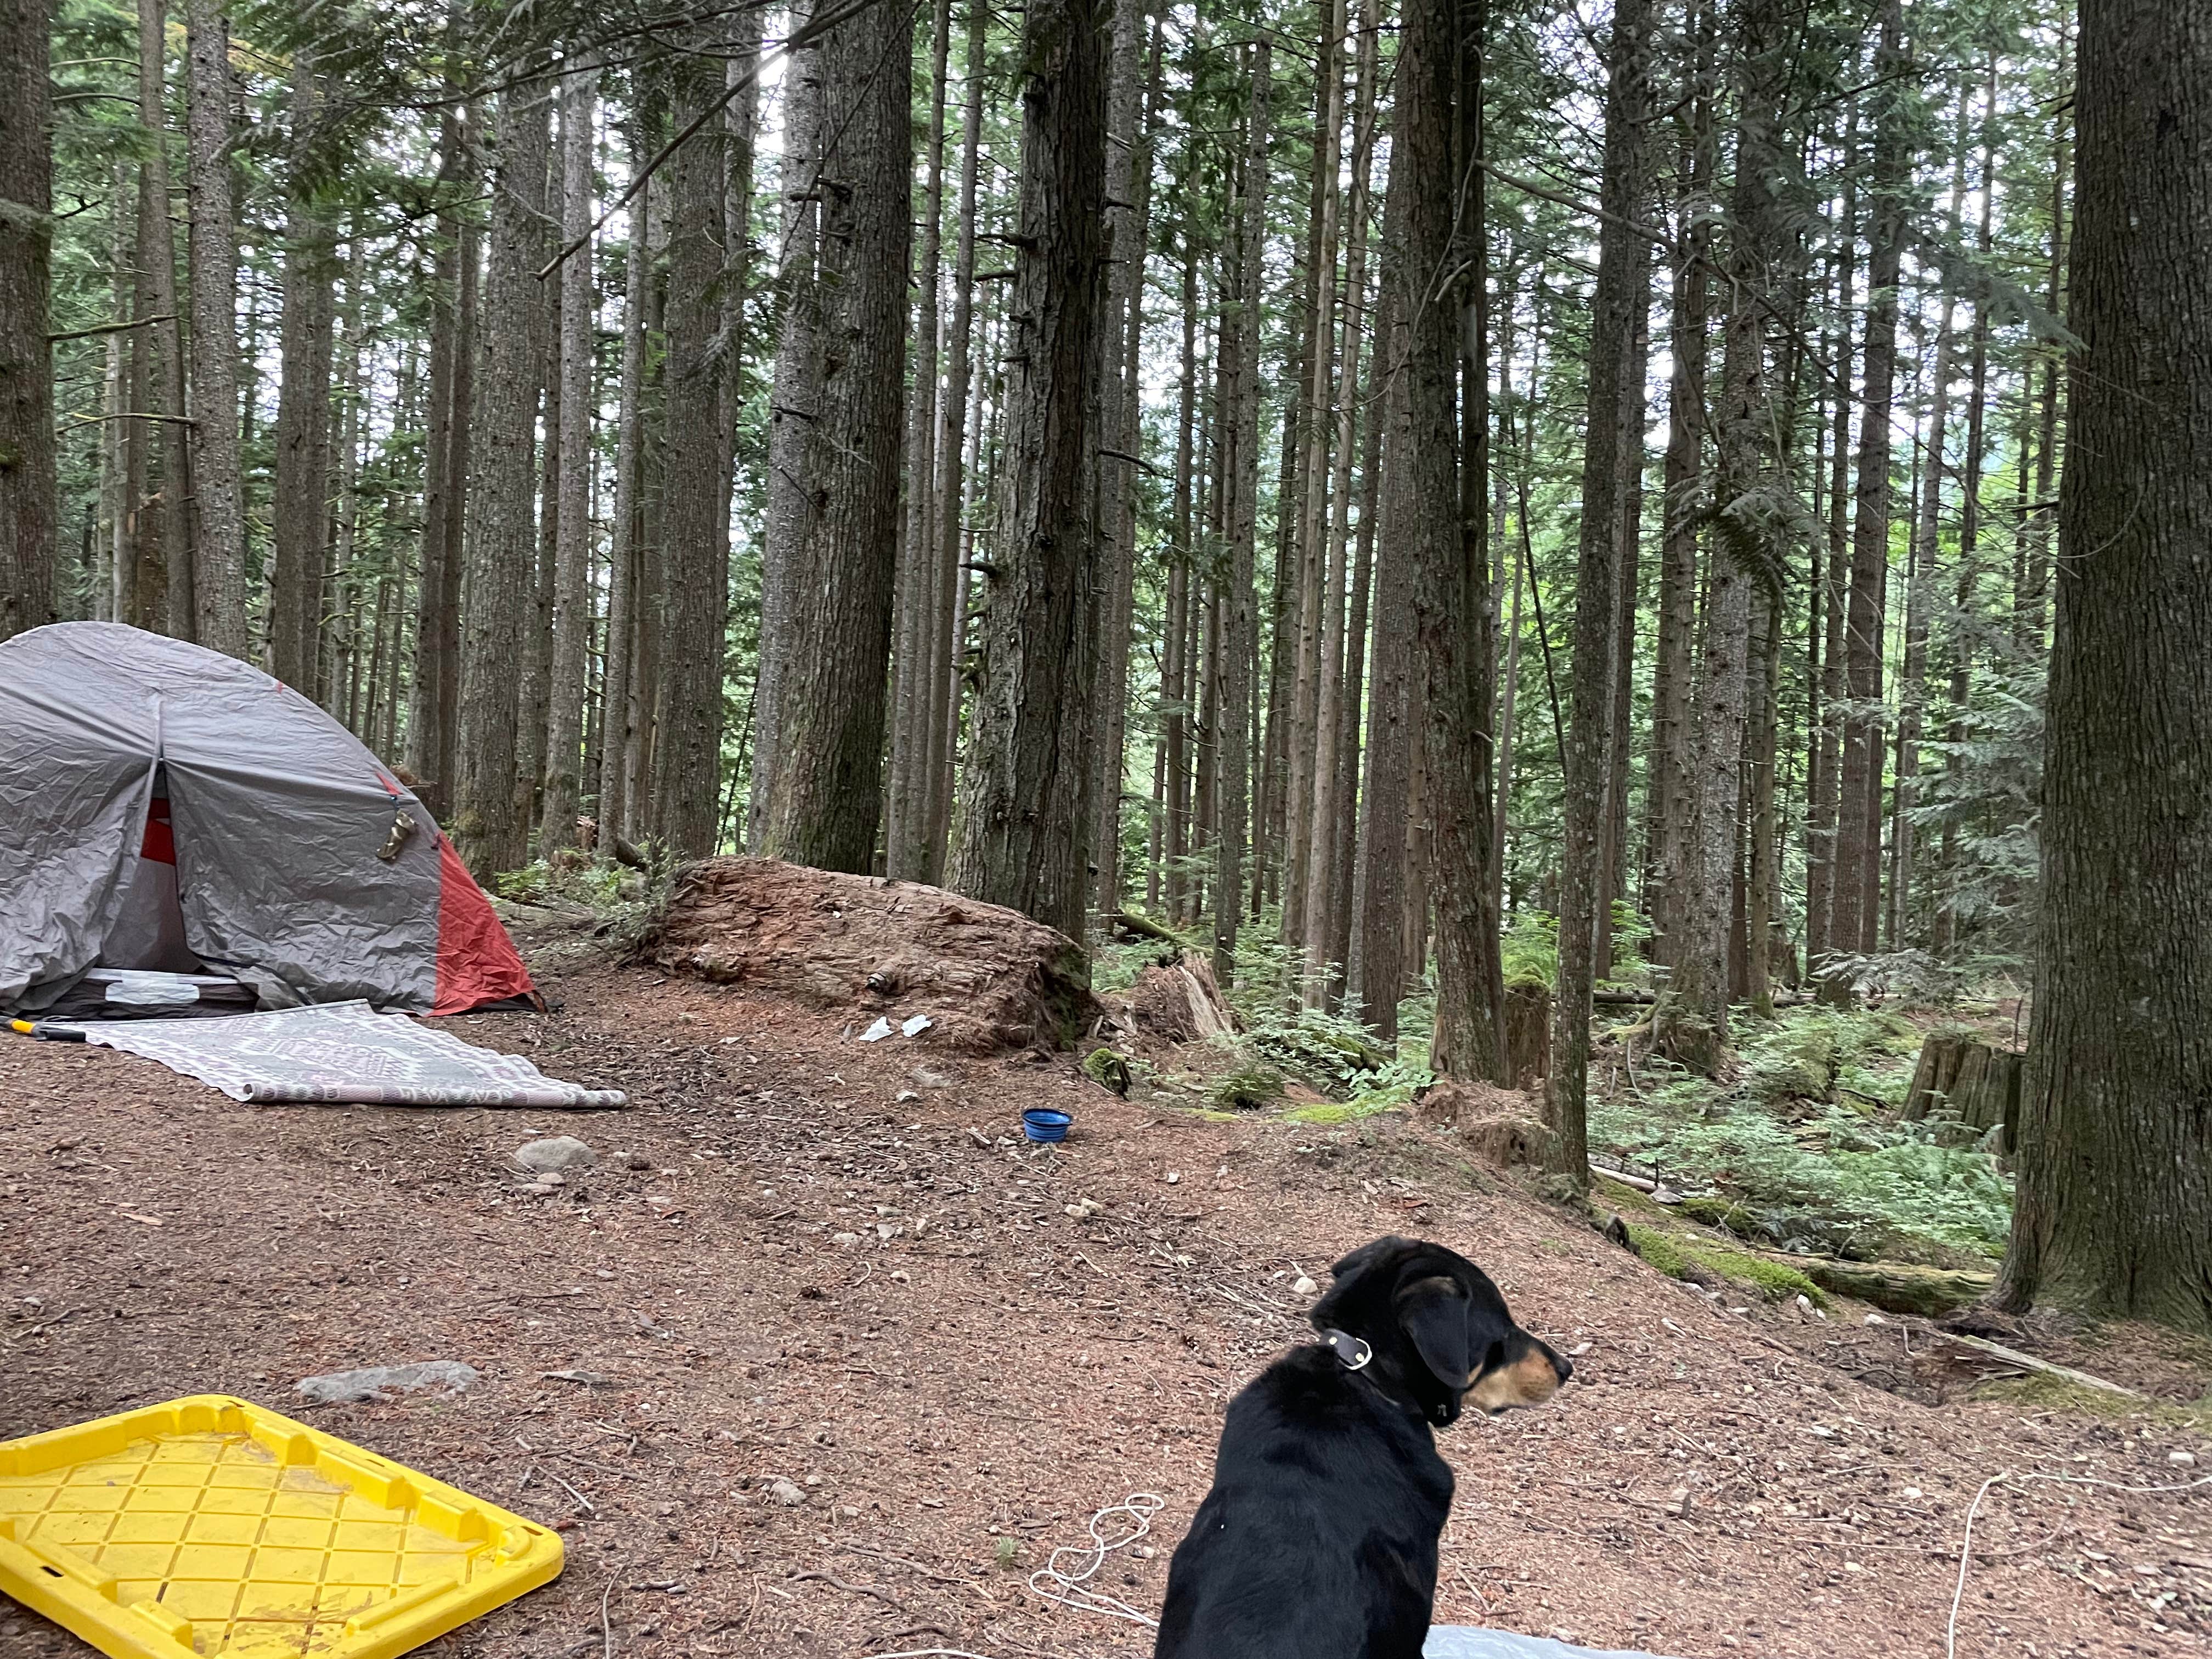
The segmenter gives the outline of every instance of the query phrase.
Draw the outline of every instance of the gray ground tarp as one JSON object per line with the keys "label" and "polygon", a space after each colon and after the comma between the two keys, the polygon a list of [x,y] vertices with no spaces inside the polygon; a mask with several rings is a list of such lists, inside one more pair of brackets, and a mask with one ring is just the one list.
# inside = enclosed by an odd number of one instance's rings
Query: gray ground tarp
{"label": "gray ground tarp", "polygon": [[1651,1659],[1650,1656],[1617,1650],[1596,1650],[1547,1638],[1484,1627],[1431,1626],[1424,1650],[1424,1659]]}
{"label": "gray ground tarp", "polygon": [[[193,646],[116,624],[82,623],[42,627],[0,644],[0,1003],[40,1008],[104,957],[133,882],[158,772],[166,781],[177,850],[178,899],[186,945],[202,963],[252,983],[266,1007],[361,997],[388,1008],[429,1009],[436,994],[441,843],[430,815],[358,741],[310,701],[249,665]],[[401,813],[416,823],[391,860],[378,858]]]}

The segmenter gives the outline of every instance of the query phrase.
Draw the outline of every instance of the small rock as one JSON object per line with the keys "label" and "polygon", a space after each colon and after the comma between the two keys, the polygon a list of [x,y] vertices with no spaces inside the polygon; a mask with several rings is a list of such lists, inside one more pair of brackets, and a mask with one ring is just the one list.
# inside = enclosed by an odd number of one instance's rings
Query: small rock
{"label": "small rock", "polygon": [[895,1103],[902,1103],[920,1101],[921,1097],[917,1091],[911,1090],[900,1090],[895,1097]]}
{"label": "small rock", "polygon": [[823,1477],[817,1473],[811,1473],[805,1477],[804,1485],[810,1488],[819,1487],[823,1483]]}
{"label": "small rock", "polygon": [[1668,1187],[1662,1185],[1656,1188],[1650,1195],[1654,1202],[1664,1206],[1674,1206],[1684,1201],[1680,1194]]}
{"label": "small rock", "polygon": [[479,1373],[473,1368],[459,1361],[440,1360],[393,1366],[377,1367],[309,1376],[296,1383],[296,1392],[322,1404],[386,1401],[406,1393],[433,1391],[446,1398],[461,1394],[479,1380]]}
{"label": "small rock", "polygon": [[2197,1462],[2195,1455],[2187,1450],[2176,1449],[2167,1454],[2167,1461],[2170,1465],[2185,1468],[2194,1467]]}
{"label": "small rock", "polygon": [[623,1155],[622,1161],[625,1168],[634,1170],[647,1170],[653,1167],[649,1157],[641,1152],[632,1152]]}
{"label": "small rock", "polygon": [[910,1073],[913,1081],[923,1089],[943,1089],[953,1086],[953,1079],[944,1073],[926,1066],[916,1066]]}
{"label": "small rock", "polygon": [[1180,1172],[1170,1171],[1165,1176],[1165,1182],[1171,1185],[1179,1183],[1181,1179]]}
{"label": "small rock", "polygon": [[1291,1288],[1292,1294],[1302,1297],[1310,1297],[1316,1294],[1319,1288],[1316,1282],[1310,1277],[1301,1274],[1293,1283]]}
{"label": "small rock", "polygon": [[1691,1493],[1688,1486],[1679,1486],[1670,1492],[1665,1511],[1670,1516],[1680,1517],[1686,1516],[1691,1507]]}
{"label": "small rock", "polygon": [[889,1277],[894,1282],[904,1284],[911,1282],[910,1274],[903,1269],[892,1270]]}
{"label": "small rock", "polygon": [[585,1143],[569,1135],[544,1138],[527,1143],[514,1153],[514,1160],[524,1168],[543,1176],[575,1169],[590,1169],[597,1165],[598,1155]]}
{"label": "small rock", "polygon": [[1880,1314],[1869,1313],[1865,1316],[1863,1323],[1869,1326],[1880,1326],[1887,1322]]}
{"label": "small rock", "polygon": [[805,1494],[799,1486],[785,1478],[779,1478],[770,1485],[770,1494],[780,1503],[787,1507],[798,1507],[805,1502]]}
{"label": "small rock", "polygon": [[850,1247],[857,1244],[860,1241],[859,1234],[849,1231],[840,1231],[832,1234],[830,1242],[834,1244],[842,1247]]}

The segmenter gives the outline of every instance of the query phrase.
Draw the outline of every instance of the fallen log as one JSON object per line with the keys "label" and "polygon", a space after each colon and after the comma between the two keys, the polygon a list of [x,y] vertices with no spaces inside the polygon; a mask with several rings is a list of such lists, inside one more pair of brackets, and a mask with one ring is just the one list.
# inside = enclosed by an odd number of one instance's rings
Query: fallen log
{"label": "fallen log", "polygon": [[934,1046],[978,1052],[1025,1047],[1068,1048],[1104,1011],[1091,994],[1088,957],[1073,939],[1018,912],[925,885],[809,868],[765,859],[728,857],[698,861],[679,871],[638,955],[666,969],[786,994],[809,1006],[902,1024],[918,1014],[931,1022],[918,1036]]}
{"label": "fallen log", "polygon": [[1985,1339],[1938,1328],[1934,1334],[1951,1342],[1992,1355],[2010,1364],[2088,1389],[2136,1399],[2147,1398],[2140,1392],[2079,1370],[2047,1361]]}
{"label": "fallen log", "polygon": [[1761,1251],[1767,1259],[1792,1267],[1827,1291],[1867,1303],[1887,1311],[1933,1316],[1978,1300],[1987,1294],[1994,1283],[1994,1273],[1943,1269],[1899,1263],[1852,1261],[1838,1258]]}

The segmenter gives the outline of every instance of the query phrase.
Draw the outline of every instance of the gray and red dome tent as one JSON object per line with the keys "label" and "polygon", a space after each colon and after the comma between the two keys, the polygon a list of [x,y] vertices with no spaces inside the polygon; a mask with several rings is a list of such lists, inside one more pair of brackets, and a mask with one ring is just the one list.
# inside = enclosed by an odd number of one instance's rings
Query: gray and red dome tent
{"label": "gray and red dome tent", "polygon": [[488,901],[420,802],[371,752],[313,702],[248,665],[198,647],[116,623],[73,623],[39,628],[0,643],[0,1009],[61,1012],[83,1001],[87,981],[134,969],[240,981],[264,1009],[361,999],[388,1010],[443,1015],[535,994],[529,975]]}

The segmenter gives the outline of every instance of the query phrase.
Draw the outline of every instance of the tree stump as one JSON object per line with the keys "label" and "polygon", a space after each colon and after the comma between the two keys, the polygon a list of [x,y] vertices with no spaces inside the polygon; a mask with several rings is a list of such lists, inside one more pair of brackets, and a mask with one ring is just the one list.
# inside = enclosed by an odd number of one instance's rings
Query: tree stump
{"label": "tree stump", "polygon": [[1504,1019],[1507,1059],[1514,1087],[1525,1091],[1534,1089],[1549,1073],[1552,999],[1549,988],[1540,983],[1518,982],[1507,987],[1504,1003]]}
{"label": "tree stump", "polygon": [[817,870],[766,859],[728,857],[702,860],[681,869],[640,955],[659,967],[779,993],[814,1006],[895,1021],[925,1013],[933,1024],[924,1035],[934,1045],[978,1053],[1011,1048],[1070,1046],[1103,1011],[1091,994],[1089,959],[1075,940],[1018,912],[919,884]]}
{"label": "tree stump", "polygon": [[1992,1048],[1960,1034],[1937,1032],[1924,1040],[1900,1120],[1917,1122],[1940,1112],[1973,1129],[1984,1131],[2002,1126],[2008,1145],[2011,1143],[2019,1106],[2024,1054]]}

